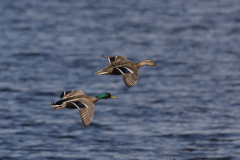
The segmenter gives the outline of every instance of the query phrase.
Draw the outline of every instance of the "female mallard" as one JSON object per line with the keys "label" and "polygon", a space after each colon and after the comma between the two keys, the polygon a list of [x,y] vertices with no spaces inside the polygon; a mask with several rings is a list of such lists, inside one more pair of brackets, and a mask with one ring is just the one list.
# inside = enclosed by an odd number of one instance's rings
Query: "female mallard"
{"label": "female mallard", "polygon": [[146,65],[159,66],[155,64],[150,60],[145,60],[138,63],[135,63],[129,60],[124,56],[106,56],[102,55],[102,57],[107,58],[108,58],[110,65],[109,65],[105,68],[97,72],[96,73],[96,74],[101,75],[122,75],[122,77],[127,87],[129,87],[129,88],[135,85],[137,81],[138,77],[138,67],[139,69],[142,65]]}
{"label": "female mallard", "polygon": [[66,91],[61,94],[60,98],[64,98],[63,99],[51,104],[50,106],[55,107],[56,110],[64,108],[73,109],[78,109],[82,122],[84,127],[87,127],[90,123],[93,117],[94,113],[94,103],[101,99],[116,98],[118,98],[108,93],[104,93],[99,95],[95,97],[89,97],[89,96],[84,94],[83,91],[84,90],[74,90],[70,91]]}

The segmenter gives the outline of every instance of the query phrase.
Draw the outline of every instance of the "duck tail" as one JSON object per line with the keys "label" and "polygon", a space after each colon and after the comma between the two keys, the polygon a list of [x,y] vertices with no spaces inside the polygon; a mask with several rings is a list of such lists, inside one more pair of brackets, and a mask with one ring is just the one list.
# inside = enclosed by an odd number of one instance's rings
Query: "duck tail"
{"label": "duck tail", "polygon": [[101,70],[97,72],[94,74],[101,75],[108,75],[109,73],[103,70]]}
{"label": "duck tail", "polygon": [[56,107],[54,108],[61,106],[59,105],[55,105],[57,104],[53,102],[49,105],[52,107]]}

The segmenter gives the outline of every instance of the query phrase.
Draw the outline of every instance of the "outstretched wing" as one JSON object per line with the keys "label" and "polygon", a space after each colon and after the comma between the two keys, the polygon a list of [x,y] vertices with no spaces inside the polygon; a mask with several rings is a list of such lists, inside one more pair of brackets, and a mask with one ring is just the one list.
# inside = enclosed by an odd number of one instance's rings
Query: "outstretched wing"
{"label": "outstretched wing", "polygon": [[108,58],[110,64],[116,61],[121,60],[126,60],[128,59],[124,56],[107,56],[101,55],[102,57],[107,58]]}
{"label": "outstretched wing", "polygon": [[136,76],[132,73],[128,74],[122,75],[125,85],[130,88],[131,87],[135,85],[137,81],[138,77]]}
{"label": "outstretched wing", "polygon": [[79,111],[79,112],[82,122],[83,126],[86,127],[91,123],[94,113],[94,104],[88,100],[81,98],[78,101],[70,102],[67,103],[71,103],[77,107]]}
{"label": "outstretched wing", "polygon": [[65,91],[61,93],[60,98],[64,98],[62,99],[68,98],[74,96],[85,94],[83,92],[85,91],[81,90],[73,90],[71,91]]}
{"label": "outstretched wing", "polygon": [[126,66],[122,67],[116,67],[116,68],[122,75],[122,77],[126,86],[130,88],[131,87],[135,85],[137,81],[138,77],[138,71],[135,67],[131,66]]}

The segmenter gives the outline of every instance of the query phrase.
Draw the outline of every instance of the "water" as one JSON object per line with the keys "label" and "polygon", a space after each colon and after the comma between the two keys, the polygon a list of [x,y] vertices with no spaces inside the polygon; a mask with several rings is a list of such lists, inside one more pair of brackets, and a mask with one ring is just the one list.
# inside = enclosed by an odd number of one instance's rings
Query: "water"
{"label": "water", "polygon": [[[0,113],[1,117],[0,126],[0,159],[9,160],[30,160],[34,159],[49,160],[90,160],[94,159],[103,160],[159,160],[195,160],[220,158],[222,160],[240,160],[240,53],[240,1],[236,0],[200,1],[196,0],[186,1],[182,0],[164,1],[153,0],[149,1],[142,0],[122,1],[96,1],[92,0],[76,1],[22,0],[16,1],[0,1]],[[52,102],[58,100],[62,90],[83,89],[88,96],[95,96],[104,92],[108,92],[118,97],[117,99],[101,100],[95,104],[95,114],[92,122],[88,128],[83,128],[77,110],[71,110],[63,109],[56,111],[48,105]],[[130,89],[125,86],[121,76],[102,76],[94,74],[109,64],[107,60],[98,56],[103,55],[123,55],[136,62],[149,58],[160,67],[145,66],[141,68],[137,84]]]}

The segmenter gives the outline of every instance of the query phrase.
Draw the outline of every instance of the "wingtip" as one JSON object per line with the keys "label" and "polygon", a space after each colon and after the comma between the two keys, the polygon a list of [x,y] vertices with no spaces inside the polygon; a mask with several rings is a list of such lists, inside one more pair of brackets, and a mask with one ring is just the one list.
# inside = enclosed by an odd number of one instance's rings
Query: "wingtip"
{"label": "wingtip", "polygon": [[83,123],[82,121],[82,124],[84,127],[85,128],[89,126],[89,123],[88,125]]}
{"label": "wingtip", "polygon": [[106,58],[106,55],[105,57],[102,53],[100,57],[102,57]]}
{"label": "wingtip", "polygon": [[132,85],[126,84],[125,85],[129,88],[133,87],[136,83]]}
{"label": "wingtip", "polygon": [[60,98],[63,98],[65,94],[65,92],[62,92],[60,96]]}

